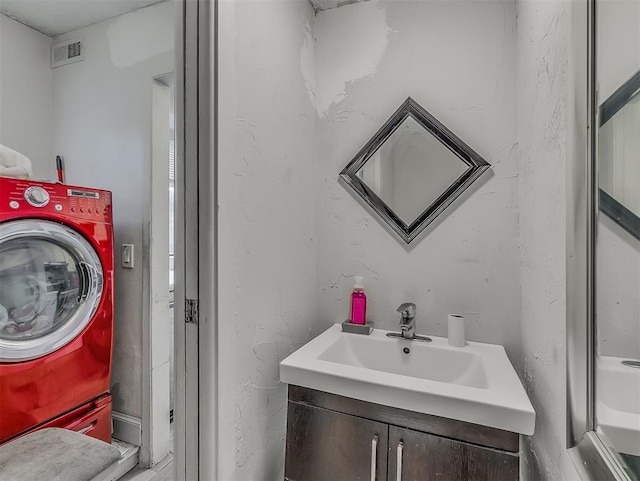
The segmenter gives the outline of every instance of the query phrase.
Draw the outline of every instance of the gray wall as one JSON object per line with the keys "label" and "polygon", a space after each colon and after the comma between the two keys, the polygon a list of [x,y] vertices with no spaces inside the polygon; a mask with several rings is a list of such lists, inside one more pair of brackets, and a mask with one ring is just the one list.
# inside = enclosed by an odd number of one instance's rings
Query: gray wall
{"label": "gray wall", "polygon": [[[142,417],[142,361],[143,303],[148,299],[149,285],[143,285],[143,270],[148,267],[150,206],[152,90],[153,77],[173,71],[174,51],[174,2],[165,2],[67,34],[61,38],[84,36],[86,56],[84,61],[58,68],[54,72],[54,149],[65,158],[66,179],[68,183],[106,189],[113,191],[116,264],[115,273],[115,337],[112,388],[114,410],[138,417]],[[135,269],[121,269],[120,264],[120,246],[123,242],[135,244]]]}
{"label": "gray wall", "polygon": [[34,178],[55,179],[55,155],[52,149],[53,137],[53,90],[52,71],[49,64],[51,38],[16,21],[0,14],[0,143],[9,147],[27,156],[32,162]]}

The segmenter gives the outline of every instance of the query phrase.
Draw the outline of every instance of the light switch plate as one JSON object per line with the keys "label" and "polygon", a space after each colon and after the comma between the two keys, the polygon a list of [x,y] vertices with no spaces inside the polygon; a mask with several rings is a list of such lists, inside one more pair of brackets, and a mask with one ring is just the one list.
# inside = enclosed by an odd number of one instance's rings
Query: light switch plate
{"label": "light switch plate", "polygon": [[126,268],[133,269],[134,267],[134,244],[122,244],[121,259],[121,264],[122,268]]}

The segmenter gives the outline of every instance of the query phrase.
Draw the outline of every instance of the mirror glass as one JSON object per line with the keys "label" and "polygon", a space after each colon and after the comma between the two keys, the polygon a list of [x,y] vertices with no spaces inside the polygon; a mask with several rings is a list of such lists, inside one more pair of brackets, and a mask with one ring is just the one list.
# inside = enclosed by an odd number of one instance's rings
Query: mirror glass
{"label": "mirror glass", "polygon": [[636,238],[640,240],[640,190],[637,185],[640,178],[640,135],[637,135],[640,128],[640,70],[601,105],[600,113],[600,124],[598,141],[600,204],[601,210],[624,229]]}
{"label": "mirror glass", "polygon": [[363,148],[341,173],[341,180],[394,232],[408,244],[488,168],[489,164],[411,98],[403,104]]}
{"label": "mirror glass", "polygon": [[597,431],[600,437],[611,450],[630,479],[640,479],[640,187],[640,35],[640,2],[608,1],[596,0],[596,16],[597,78],[599,101],[597,165],[598,169],[599,204],[595,250],[595,293],[597,340],[595,375],[595,410]]}
{"label": "mirror glass", "polygon": [[357,176],[379,196],[398,216],[407,225],[412,223],[424,211],[425,207],[433,204],[442,193],[467,171],[468,166],[435,137],[423,128],[413,117],[408,116],[357,172]]}

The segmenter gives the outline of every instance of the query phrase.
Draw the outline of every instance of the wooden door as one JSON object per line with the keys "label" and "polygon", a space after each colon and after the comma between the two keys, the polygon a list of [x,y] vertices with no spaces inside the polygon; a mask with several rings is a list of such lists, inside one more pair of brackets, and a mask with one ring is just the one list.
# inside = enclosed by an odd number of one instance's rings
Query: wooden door
{"label": "wooden door", "polygon": [[[390,425],[389,432],[388,481],[517,481],[519,477],[519,458],[517,453],[511,453],[473,445]],[[401,469],[397,470],[400,463]]]}
{"label": "wooden door", "polygon": [[[388,425],[366,419],[293,402],[288,404],[285,473],[285,481],[369,481],[373,479],[377,481],[385,481],[387,474]],[[375,476],[372,477],[373,468],[375,464]]]}

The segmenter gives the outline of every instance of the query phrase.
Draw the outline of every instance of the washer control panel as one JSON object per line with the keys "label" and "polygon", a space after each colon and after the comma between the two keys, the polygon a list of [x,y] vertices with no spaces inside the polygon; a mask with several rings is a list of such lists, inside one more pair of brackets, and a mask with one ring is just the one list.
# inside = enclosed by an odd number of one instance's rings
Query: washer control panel
{"label": "washer control panel", "polygon": [[111,201],[111,195],[109,191],[79,187],[55,183],[0,177],[0,213],[22,213],[27,217],[34,215],[46,217],[52,215],[57,216],[64,215],[80,221],[105,222],[112,222]]}
{"label": "washer control panel", "polygon": [[50,196],[48,192],[43,188],[39,186],[31,186],[26,189],[24,193],[24,199],[31,205],[35,207],[43,207],[47,205],[50,200]]}

